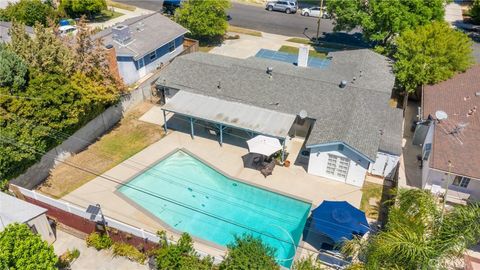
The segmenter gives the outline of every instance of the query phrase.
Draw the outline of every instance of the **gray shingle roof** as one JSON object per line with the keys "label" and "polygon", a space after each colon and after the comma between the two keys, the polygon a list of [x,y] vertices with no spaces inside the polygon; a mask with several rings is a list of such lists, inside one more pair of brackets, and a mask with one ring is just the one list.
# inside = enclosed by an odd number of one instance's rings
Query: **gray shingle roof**
{"label": "gray shingle roof", "polygon": [[34,218],[48,211],[46,209],[38,206],[24,201],[16,198],[7,194],[0,192],[0,217],[2,222],[0,224],[0,232],[6,226],[15,222],[22,223],[29,221]]}
{"label": "gray shingle roof", "polygon": [[[10,38],[9,31],[10,29],[12,24],[11,22],[1,21],[0,22],[0,44],[1,42],[5,42],[7,43],[11,41],[11,36]],[[33,28],[29,26],[25,26],[26,33],[27,32],[29,35],[33,35],[34,33],[34,32]]]}
{"label": "gray shingle roof", "polygon": [[[386,58],[366,49],[351,51],[346,51],[331,53],[332,61],[327,69],[301,68],[286,63],[258,58],[238,59],[213,54],[195,53],[179,57],[161,72],[157,84],[201,94],[220,98],[296,115],[302,110],[306,110],[310,118],[317,119],[307,142],[307,146],[332,142],[344,142],[359,151],[372,160],[375,160],[377,151],[381,150],[397,154],[401,141],[387,143],[385,128],[395,127],[395,133],[401,125],[401,114],[393,113],[388,103],[394,82],[394,78],[390,68],[390,64]],[[271,78],[266,74],[266,67],[273,67],[273,74]],[[340,80],[348,80],[346,88],[339,88]],[[381,133],[384,133],[384,142],[380,145]],[[221,80],[221,89],[216,88]]]}
{"label": "gray shingle roof", "polygon": [[178,37],[188,32],[188,30],[157,12],[150,14],[136,17],[128,19],[118,24],[121,24],[129,26],[131,35],[133,41],[128,43],[127,46],[122,45],[112,39],[112,28],[110,27],[101,31],[94,36],[95,39],[102,38],[104,44],[111,44],[115,47],[117,55],[122,56],[131,56],[136,59],[140,59],[147,54],[164,45]]}

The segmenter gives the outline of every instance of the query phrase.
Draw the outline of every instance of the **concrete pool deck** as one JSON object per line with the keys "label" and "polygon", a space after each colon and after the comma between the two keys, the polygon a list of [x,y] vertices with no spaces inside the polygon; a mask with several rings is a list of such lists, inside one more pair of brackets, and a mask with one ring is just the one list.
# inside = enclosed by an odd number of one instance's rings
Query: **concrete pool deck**
{"label": "concrete pool deck", "polygon": [[[127,182],[147,167],[154,164],[176,149],[185,149],[200,158],[228,176],[241,181],[276,192],[310,202],[316,207],[324,200],[344,200],[359,208],[362,193],[360,188],[308,174],[303,166],[293,164],[289,167],[276,166],[272,174],[265,179],[258,170],[245,168],[242,157],[248,153],[245,142],[237,138],[226,138],[226,142],[221,147],[215,137],[196,136],[193,140],[188,132],[169,130],[168,134],[163,138],[127,160],[103,174],[104,177],[98,177],[63,197],[62,200],[85,207],[91,204],[99,203],[105,215],[151,232],[155,232],[159,230],[167,230],[175,239],[178,235],[170,231],[160,222],[125,199],[116,192],[118,184]],[[194,244],[197,249],[213,255],[221,256],[226,249],[198,241]],[[290,153],[289,158],[295,158],[302,146],[304,140],[291,140],[287,149]],[[170,125],[170,119],[168,125],[173,128],[176,125]],[[182,130],[181,124],[177,130]]]}

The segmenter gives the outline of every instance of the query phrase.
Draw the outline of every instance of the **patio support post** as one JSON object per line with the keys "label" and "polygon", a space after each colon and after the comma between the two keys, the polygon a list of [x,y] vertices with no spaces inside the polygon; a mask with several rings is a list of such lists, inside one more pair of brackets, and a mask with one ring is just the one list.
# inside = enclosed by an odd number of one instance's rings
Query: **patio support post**
{"label": "patio support post", "polygon": [[282,163],[284,162],[285,158],[285,150],[286,138],[283,139],[282,148],[281,159]]}
{"label": "patio support post", "polygon": [[224,125],[220,124],[220,146],[223,146],[223,126]]}
{"label": "patio support post", "polygon": [[194,139],[194,127],[193,123],[194,125],[193,119],[194,118],[190,117],[191,134],[191,138]]}
{"label": "patio support post", "polygon": [[164,129],[166,134],[168,132],[167,123],[166,111],[165,110],[161,110],[163,111],[164,125]]}

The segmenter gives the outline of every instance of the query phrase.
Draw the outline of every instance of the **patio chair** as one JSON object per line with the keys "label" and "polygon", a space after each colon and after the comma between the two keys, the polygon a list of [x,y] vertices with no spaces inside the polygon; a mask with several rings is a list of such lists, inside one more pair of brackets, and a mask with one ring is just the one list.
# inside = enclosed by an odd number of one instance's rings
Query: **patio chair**
{"label": "patio chair", "polygon": [[275,166],[275,161],[273,160],[270,162],[263,165],[265,165],[260,171],[265,178],[269,175],[272,175],[273,170]]}

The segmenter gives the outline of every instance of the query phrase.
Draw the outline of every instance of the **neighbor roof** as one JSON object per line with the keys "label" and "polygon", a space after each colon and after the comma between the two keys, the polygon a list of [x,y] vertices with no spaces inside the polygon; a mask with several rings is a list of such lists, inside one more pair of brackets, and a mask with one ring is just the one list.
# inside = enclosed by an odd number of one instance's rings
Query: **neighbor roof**
{"label": "neighbor roof", "polygon": [[[0,21],[0,43],[2,42],[9,43],[11,40],[11,38],[9,34],[9,31],[12,25],[12,22]],[[25,31],[26,29],[27,34],[32,35],[34,34],[34,30],[33,28],[29,26],[25,26]]]}
{"label": "neighbor roof", "polygon": [[0,192],[0,204],[1,208],[0,215],[1,220],[0,225],[0,230],[1,230],[8,225],[14,223],[24,223],[42,214],[47,212],[47,209],[38,206],[24,201],[16,198],[10,195]]}
{"label": "neighbor roof", "polygon": [[[435,112],[440,110],[447,113],[448,118],[436,124],[433,141],[433,145],[430,160],[430,167],[444,171],[449,171],[448,161],[452,163],[451,172],[456,174],[473,178],[480,179],[480,138],[479,134],[480,126],[480,63],[463,73],[458,74],[451,79],[434,85],[424,86],[422,102],[423,118],[426,119],[430,116],[435,120]],[[460,131],[455,135],[451,133],[456,127],[460,127]]]}
{"label": "neighbor roof", "polygon": [[[384,128],[401,126],[401,115],[392,111],[388,104],[394,82],[394,77],[390,69],[390,64],[386,58],[367,49],[337,52],[328,54],[332,57],[330,66],[325,69],[302,68],[286,63],[259,58],[239,59],[217,55],[201,53],[189,54],[178,58],[161,72],[157,84],[191,92],[255,106],[296,116],[302,110],[306,110],[309,118],[316,119],[315,124],[308,138],[307,146],[311,146],[334,142],[342,142],[354,148],[371,160],[375,160],[379,147],[382,134],[390,134]],[[400,141],[382,145],[387,152],[399,154]],[[341,80],[349,81],[345,88],[339,88]],[[266,72],[267,67],[273,67],[272,78]],[[220,80],[221,89],[217,88]]]}
{"label": "neighbor roof", "polygon": [[102,38],[104,45],[111,44],[115,47],[117,56],[132,56],[136,60],[137,60],[160,47],[172,41],[176,38],[188,32],[188,30],[157,12],[146,15],[144,15],[128,19],[118,24],[129,26],[132,39],[127,45],[123,45],[113,40],[112,33],[112,26],[96,34],[94,38]]}

